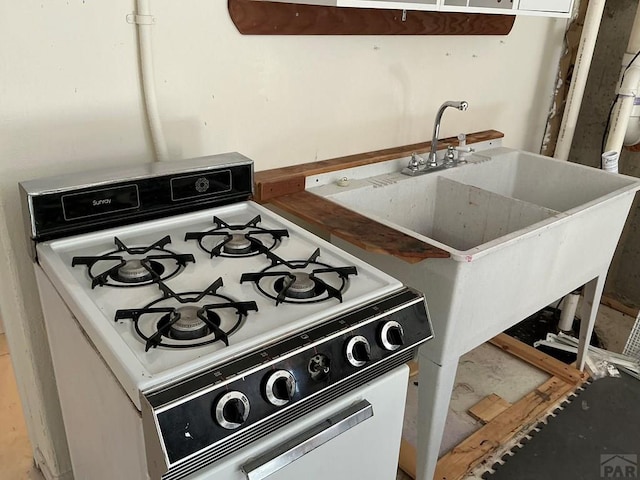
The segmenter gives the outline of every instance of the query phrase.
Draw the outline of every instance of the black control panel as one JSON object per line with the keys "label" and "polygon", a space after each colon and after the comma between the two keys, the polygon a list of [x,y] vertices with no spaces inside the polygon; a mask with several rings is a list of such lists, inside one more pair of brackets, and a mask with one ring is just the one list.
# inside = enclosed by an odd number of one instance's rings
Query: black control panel
{"label": "black control panel", "polygon": [[28,213],[30,224],[30,236],[36,241],[43,241],[65,236],[189,212],[249,199],[253,191],[253,165],[250,160],[238,154],[225,154],[178,162],[161,164],[154,164],[132,171],[129,177],[120,169],[73,175],[48,183],[41,181],[22,182],[21,186],[24,208]]}
{"label": "black control panel", "polygon": [[217,367],[187,381],[145,396],[156,415],[161,437],[171,464],[216,444],[224,443],[226,438],[243,431],[250,431],[259,421],[264,429],[264,420],[281,414],[290,421],[298,417],[290,413],[284,414],[284,410],[306,412],[298,407],[322,392],[337,388],[356,377],[400,356],[403,363],[420,344],[433,336],[423,296],[408,288],[395,294],[257,351],[242,358]]}
{"label": "black control panel", "polygon": [[117,213],[129,210],[137,210],[140,206],[140,195],[138,185],[134,184],[91,190],[78,193],[65,194],[60,197],[64,221],[71,222],[92,217],[103,216]]}
{"label": "black control panel", "polygon": [[210,173],[202,172],[192,175],[173,177],[170,182],[172,200],[177,202],[195,199],[200,199],[223,194],[230,192],[233,188],[233,179],[231,170],[227,169]]}

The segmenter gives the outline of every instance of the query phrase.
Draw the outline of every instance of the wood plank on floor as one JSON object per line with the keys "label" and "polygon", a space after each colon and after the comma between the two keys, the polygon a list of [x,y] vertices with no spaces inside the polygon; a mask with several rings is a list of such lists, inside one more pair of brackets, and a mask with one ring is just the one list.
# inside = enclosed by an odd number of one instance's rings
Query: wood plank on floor
{"label": "wood plank on floor", "polygon": [[640,309],[634,307],[628,306],[616,299],[609,296],[603,295],[601,298],[601,304],[605,305],[617,311],[629,316],[633,318],[637,318],[640,313]]}
{"label": "wood plank on floor", "polygon": [[[517,402],[509,407],[462,442],[452,450],[439,459],[433,480],[460,480],[489,456],[506,443],[522,432],[528,431],[548,415],[560,403],[569,395],[574,392],[579,385],[568,383],[558,377],[551,377],[550,379]],[[416,447],[403,439],[401,446],[399,467],[412,478],[416,479]]]}
{"label": "wood plank on floor", "polygon": [[577,369],[573,366],[569,365],[526,344],[503,333],[488,341],[493,345],[511,354],[552,375],[573,384],[580,384],[587,380],[588,374]]}
{"label": "wood plank on floor", "polygon": [[470,408],[469,408],[468,413],[475,419],[484,423],[488,423],[511,406],[512,404],[496,394],[492,393]]}
{"label": "wood plank on floor", "polygon": [[[541,370],[553,375],[550,379],[515,403],[510,404],[494,393],[472,407],[480,421],[487,420],[484,426],[463,441],[452,450],[439,459],[434,480],[461,480],[474,468],[482,463],[485,459],[499,450],[501,446],[511,441],[519,434],[528,431],[547,416],[562,401],[588,379],[588,374],[577,370],[574,365],[568,365],[544,353],[505,334],[500,334],[488,342]],[[403,439],[401,446],[399,467],[412,478],[416,477],[416,447]],[[490,411],[494,403],[498,404],[494,406],[498,412],[493,416]],[[499,408],[501,403],[506,408]]]}
{"label": "wood plank on floor", "polygon": [[460,480],[472,469],[481,463],[484,458],[493,452],[520,432],[529,430],[555,408],[556,405],[577,388],[576,384],[570,384],[557,377],[553,377],[507,409],[442,457],[438,462],[434,479],[441,480]]}

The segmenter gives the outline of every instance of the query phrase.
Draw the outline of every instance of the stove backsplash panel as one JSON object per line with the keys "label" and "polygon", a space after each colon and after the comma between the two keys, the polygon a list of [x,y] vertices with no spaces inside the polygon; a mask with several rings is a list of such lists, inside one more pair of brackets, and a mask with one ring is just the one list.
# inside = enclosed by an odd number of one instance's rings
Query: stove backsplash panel
{"label": "stove backsplash panel", "polygon": [[128,171],[114,169],[25,182],[20,183],[21,193],[29,237],[36,242],[174,215],[250,199],[253,191],[253,162],[240,154],[224,154],[172,163],[169,167],[157,164],[147,165]]}

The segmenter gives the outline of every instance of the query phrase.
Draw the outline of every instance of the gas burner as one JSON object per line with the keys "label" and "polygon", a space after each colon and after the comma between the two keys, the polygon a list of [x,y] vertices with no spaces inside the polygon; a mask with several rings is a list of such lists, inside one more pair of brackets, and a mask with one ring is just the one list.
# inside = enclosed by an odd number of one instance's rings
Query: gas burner
{"label": "gas burner", "polygon": [[249,312],[259,310],[255,301],[238,302],[216,292],[223,284],[222,278],[219,279],[202,292],[185,292],[177,294],[162,282],[157,283],[164,296],[139,309],[125,309],[116,311],[115,320],[131,319],[136,333],[145,343],[145,351],[159,346],[170,348],[185,348],[198,347],[221,341],[228,346],[230,336],[242,326]]}
{"label": "gas burner", "polygon": [[257,225],[261,222],[260,214],[245,224],[231,225],[214,216],[213,220],[215,228],[206,232],[187,232],[184,240],[197,240],[201,248],[209,253],[211,257],[217,256],[228,257],[250,257],[274,249],[280,242],[283,237],[289,237],[288,231],[284,229],[266,229]]}
{"label": "gas burner", "polygon": [[[292,303],[296,304],[321,302],[334,298],[342,303],[342,293],[348,288],[348,275],[357,275],[356,267],[352,266],[342,267],[335,267],[316,261],[321,251],[317,249],[308,260],[299,260],[287,261],[268,251],[263,251],[272,262],[272,265],[256,273],[243,273],[240,282],[253,281],[262,294],[276,301],[276,305],[283,303]],[[280,268],[284,266],[289,270]]]}
{"label": "gas burner", "polygon": [[294,273],[292,277],[288,277],[286,281],[284,277],[277,280],[275,285],[277,292],[285,292],[285,296],[293,298],[300,299],[314,298],[324,291],[321,284],[312,278],[310,274],[302,272]]}
{"label": "gas burner", "polygon": [[[164,330],[168,328],[168,337],[177,340],[190,340],[202,338],[210,334],[212,330],[207,323],[198,317],[201,309],[195,306],[185,306],[176,308],[173,312],[166,314],[158,323],[159,329]],[[205,315],[218,326],[220,325],[220,319],[218,315],[208,310]]]}
{"label": "gas burner", "polygon": [[148,267],[139,259],[133,259],[129,260],[126,260],[124,265],[120,267],[110,275],[115,280],[124,283],[129,283],[134,284],[151,281],[155,277],[153,276],[161,277],[165,270],[164,266],[160,263],[152,260],[148,263]]}
{"label": "gas burner", "polygon": [[[176,275],[185,267],[188,262],[196,262],[192,254],[177,254],[164,247],[172,241],[168,235],[148,247],[128,247],[118,238],[114,236],[114,242],[117,248],[105,254],[96,256],[77,256],[72,258],[72,266],[81,265],[86,265],[92,281],[92,289],[97,286],[132,287],[152,284],[159,280],[166,280]],[[98,264],[104,265],[106,269],[98,273],[94,271]]]}

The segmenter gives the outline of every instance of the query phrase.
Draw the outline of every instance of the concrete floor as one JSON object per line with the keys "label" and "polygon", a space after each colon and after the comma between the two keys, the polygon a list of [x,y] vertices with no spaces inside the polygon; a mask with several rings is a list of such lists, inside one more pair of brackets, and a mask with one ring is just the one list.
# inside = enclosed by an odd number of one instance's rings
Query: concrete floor
{"label": "concrete floor", "polygon": [[[495,393],[513,403],[547,379],[548,375],[486,343],[461,358],[451,402],[441,453],[448,451],[481,426],[465,412],[488,394]],[[0,480],[45,480],[33,464],[31,447],[27,435],[5,336],[0,333]],[[634,323],[634,319],[601,305],[596,328],[606,347],[614,351],[621,351]],[[417,407],[417,389],[412,378],[409,383],[406,415],[403,435],[410,443],[415,443],[415,422]],[[399,470],[396,480],[410,480],[408,476]],[[479,476],[471,475],[466,480],[479,479]]]}

